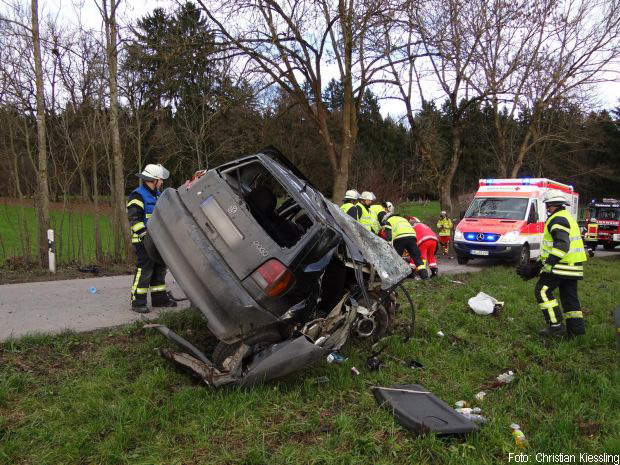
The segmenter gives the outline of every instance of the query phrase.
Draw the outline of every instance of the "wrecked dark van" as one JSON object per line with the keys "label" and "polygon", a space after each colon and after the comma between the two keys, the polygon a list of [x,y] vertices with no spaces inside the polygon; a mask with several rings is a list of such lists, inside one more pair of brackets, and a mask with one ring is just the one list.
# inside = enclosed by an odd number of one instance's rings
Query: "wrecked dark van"
{"label": "wrecked dark van", "polygon": [[249,384],[285,375],[310,364],[342,346],[350,335],[378,339],[388,330],[396,308],[395,287],[410,274],[408,268],[389,244],[363,228],[322,195],[301,172],[276,150],[271,148],[200,173],[180,188],[164,190],[148,226],[148,232],[154,246],[189,299],[206,316],[208,327],[220,342],[210,357],[165,327],[152,325],[187,351],[182,353],[162,349],[162,355],[190,368],[211,385],[234,383]]}

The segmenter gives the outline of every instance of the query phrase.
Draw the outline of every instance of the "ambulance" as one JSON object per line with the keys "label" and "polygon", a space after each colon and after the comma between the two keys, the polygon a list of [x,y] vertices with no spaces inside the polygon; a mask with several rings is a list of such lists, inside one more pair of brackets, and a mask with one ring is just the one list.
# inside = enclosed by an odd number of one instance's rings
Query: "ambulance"
{"label": "ambulance", "polygon": [[479,188],[462,219],[455,228],[454,239],[454,246],[459,264],[465,264],[473,258],[501,259],[525,263],[540,256],[544,227],[547,215],[542,195],[549,189],[556,189],[562,191],[570,203],[569,212],[577,219],[579,197],[572,186],[542,178],[528,178],[524,179],[485,179],[479,181]]}

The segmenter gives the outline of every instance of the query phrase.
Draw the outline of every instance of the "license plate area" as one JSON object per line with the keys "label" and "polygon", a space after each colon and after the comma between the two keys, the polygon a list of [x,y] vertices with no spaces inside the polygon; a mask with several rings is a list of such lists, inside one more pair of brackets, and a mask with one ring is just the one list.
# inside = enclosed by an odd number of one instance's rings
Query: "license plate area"
{"label": "license plate area", "polygon": [[471,253],[473,255],[483,256],[487,256],[489,255],[489,251],[487,250],[471,250],[470,254]]}
{"label": "license plate area", "polygon": [[231,250],[239,246],[243,241],[243,236],[241,233],[232,222],[214,198],[213,196],[210,196],[201,203],[201,209],[211,224],[219,234]]}

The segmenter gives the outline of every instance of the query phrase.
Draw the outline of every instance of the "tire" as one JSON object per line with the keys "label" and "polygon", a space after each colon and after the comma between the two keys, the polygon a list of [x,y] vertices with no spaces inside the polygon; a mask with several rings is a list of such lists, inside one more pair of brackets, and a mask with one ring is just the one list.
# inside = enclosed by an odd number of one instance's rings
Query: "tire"
{"label": "tire", "polygon": [[223,342],[219,341],[216,346],[213,352],[211,361],[219,368],[223,368],[223,362],[229,357],[235,354],[239,348],[241,344],[241,342],[231,344],[227,344]]}
{"label": "tire", "polygon": [[530,263],[531,258],[529,245],[525,244],[524,244],[521,249],[518,260],[517,259],[518,264],[522,264],[526,265]]}
{"label": "tire", "polygon": [[469,258],[464,256],[460,255],[457,254],[457,263],[460,265],[467,265],[468,261],[469,263]]}
{"label": "tire", "polygon": [[603,246],[605,250],[613,250],[616,246],[617,245],[613,243],[611,244],[604,244]]}

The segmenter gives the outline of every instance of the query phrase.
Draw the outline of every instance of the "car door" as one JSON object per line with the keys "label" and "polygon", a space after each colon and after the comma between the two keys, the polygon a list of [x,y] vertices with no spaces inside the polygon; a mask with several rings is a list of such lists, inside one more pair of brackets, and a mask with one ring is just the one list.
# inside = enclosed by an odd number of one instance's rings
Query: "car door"
{"label": "car door", "polygon": [[539,209],[539,203],[537,199],[531,199],[530,202],[527,218],[528,241],[530,245],[531,257],[534,258],[540,256],[540,252],[544,227],[544,222],[541,217],[541,213]]}

